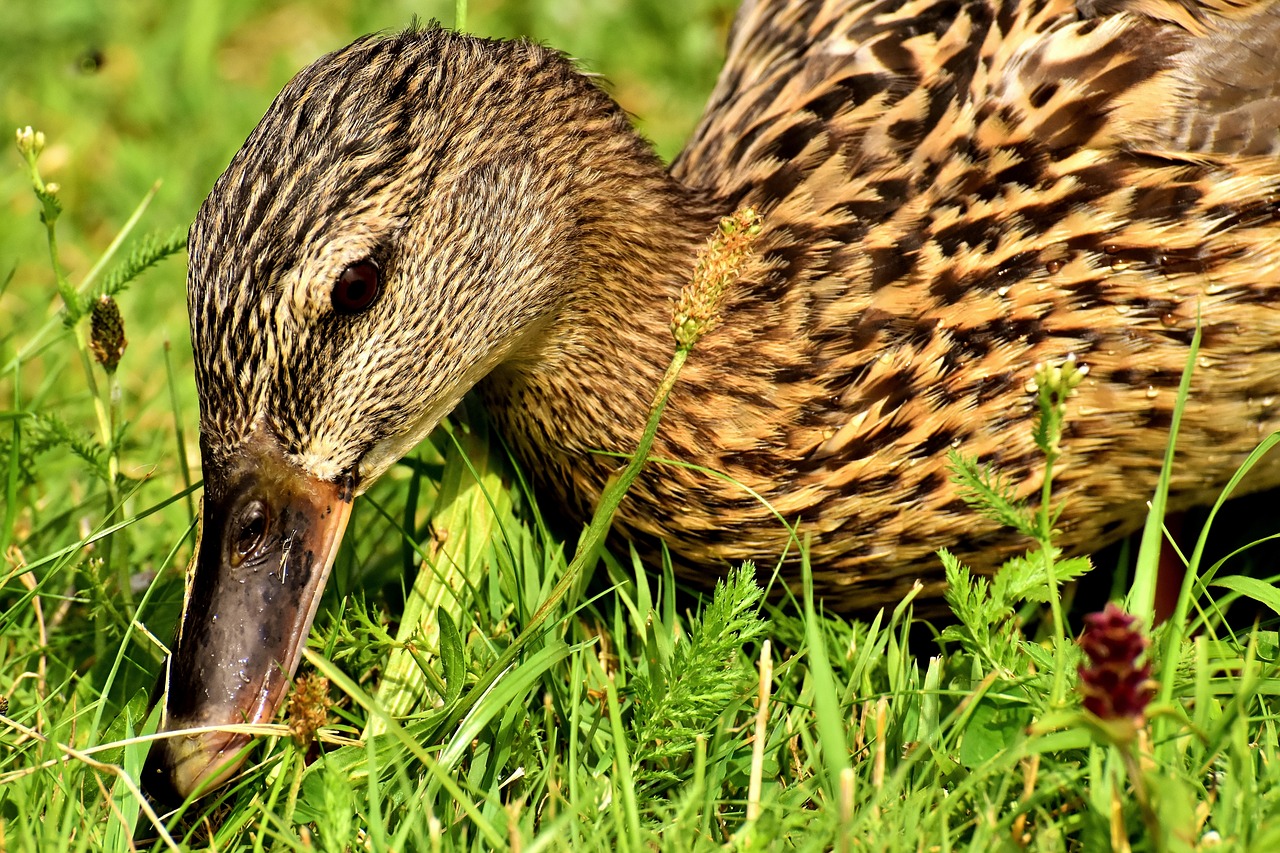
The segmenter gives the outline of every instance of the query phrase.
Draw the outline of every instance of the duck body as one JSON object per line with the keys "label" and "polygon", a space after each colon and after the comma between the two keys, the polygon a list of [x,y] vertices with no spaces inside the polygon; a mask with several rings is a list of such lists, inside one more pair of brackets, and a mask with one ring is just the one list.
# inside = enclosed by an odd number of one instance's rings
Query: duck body
{"label": "duck body", "polygon": [[[694,139],[668,171],[630,127],[622,110],[559,54],[524,42],[489,42],[432,28],[360,41],[318,61],[287,86],[215,186],[192,227],[189,291],[206,485],[203,533],[168,674],[165,728],[271,717],[294,669],[353,498],[410,449],[474,386],[543,492],[585,518],[618,461],[635,447],[654,390],[671,354],[671,305],[718,218],[748,204],[764,216],[755,254],[725,305],[723,322],[691,353],[660,430],[650,463],[619,511],[615,529],[649,549],[665,542],[685,577],[705,580],[744,558],[769,563],[788,549],[780,514],[810,538],[816,590],[833,609],[866,610],[897,599],[919,578],[933,596],[943,587],[938,547],[987,569],[1027,544],[966,510],[946,475],[950,449],[999,465],[1028,496],[1038,487],[1030,381],[1037,363],[1073,357],[1091,368],[1074,401],[1054,496],[1065,500],[1064,542],[1091,549],[1138,526],[1155,483],[1179,380],[1198,319],[1204,335],[1172,485],[1175,505],[1210,500],[1264,435],[1280,425],[1279,197],[1280,187],[1280,11],[1270,3],[1073,3],[1050,0],[747,2],[736,21],[724,70]],[[153,752],[146,778],[165,797],[225,776],[242,739],[174,738]],[[1274,462],[1256,471],[1251,488],[1280,483]],[[783,577],[797,584],[798,563],[787,561]]]}
{"label": "duck body", "polygon": [[[654,454],[727,474],[732,483],[688,468],[653,464],[625,502],[616,525],[637,541],[666,544],[687,574],[715,578],[717,568],[751,558],[766,564],[786,549],[788,536],[774,511],[810,535],[816,588],[830,607],[862,611],[896,601],[919,579],[931,596],[942,591],[941,546],[988,570],[1028,543],[965,508],[946,476],[950,449],[996,464],[1034,498],[1042,465],[1029,428],[1037,408],[1028,386],[1037,364],[1073,356],[1091,369],[1072,406],[1064,464],[1056,473],[1065,543],[1090,551],[1141,526],[1157,473],[1197,317],[1205,335],[1175,467],[1172,503],[1183,507],[1211,501],[1259,440],[1280,425],[1277,191],[1280,174],[1276,69],[1258,59],[1280,46],[1280,16],[1271,6],[1245,9],[1229,20],[1200,5],[1160,7],[1164,18],[1121,10],[1087,13],[1071,3],[749,3],[741,13],[711,108],[670,175],[719,215],[750,204],[765,215],[757,263],[739,283],[721,328],[697,348],[675,392]],[[669,355],[669,301],[691,263],[687,249],[665,255],[665,287],[587,321],[577,365],[498,371],[481,389],[530,472],[581,516],[589,512],[615,462],[589,450],[627,451],[638,437],[645,401]],[[1264,465],[1248,483],[1258,489],[1278,482],[1276,466]],[[710,233],[705,213],[682,226],[694,236]]]}

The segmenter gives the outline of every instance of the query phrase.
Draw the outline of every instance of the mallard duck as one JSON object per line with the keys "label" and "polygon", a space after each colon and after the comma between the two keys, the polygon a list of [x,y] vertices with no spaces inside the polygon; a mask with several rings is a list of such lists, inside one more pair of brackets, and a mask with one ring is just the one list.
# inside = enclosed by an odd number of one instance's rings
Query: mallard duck
{"label": "mallard duck", "polygon": [[[719,217],[749,204],[764,216],[756,253],[729,298],[721,325],[696,348],[673,395],[653,453],[729,475],[726,481],[686,467],[649,465],[620,510],[616,530],[648,549],[665,542],[685,576],[706,578],[743,559],[773,560],[789,543],[776,511],[810,537],[816,589],[828,607],[864,609],[897,599],[919,579],[930,596],[943,588],[936,548],[948,547],[981,568],[1027,544],[965,509],[945,470],[950,448],[996,463],[1029,493],[1039,458],[1028,427],[1036,406],[1027,386],[1036,364],[1073,356],[1091,369],[1073,401],[1066,457],[1056,479],[1065,542],[1090,549],[1139,526],[1154,480],[1197,317],[1205,334],[1172,491],[1175,506],[1212,497],[1264,434],[1280,426],[1280,160],[1280,6],[1245,0],[826,0],[749,0],[736,18],[723,71],[693,140],[668,170],[602,89],[559,53],[524,41],[488,41],[432,27],[359,40],[304,69],[279,96],[211,191],[191,230],[189,289],[205,483],[203,532],[167,677],[164,729],[271,719],[295,668],[353,500],[428,433],[473,386],[545,495],[586,516],[617,461],[596,451],[630,451],[671,350],[671,304]],[[203,734],[166,740],[155,748],[146,772],[149,789],[172,799],[228,774],[245,737]],[[1255,473],[1252,488],[1280,483],[1274,461]]]}

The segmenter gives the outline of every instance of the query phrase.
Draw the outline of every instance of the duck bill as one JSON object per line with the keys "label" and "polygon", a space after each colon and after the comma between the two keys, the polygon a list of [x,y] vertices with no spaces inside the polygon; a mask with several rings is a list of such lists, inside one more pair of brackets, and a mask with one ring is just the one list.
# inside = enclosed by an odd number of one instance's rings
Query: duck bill
{"label": "duck bill", "polygon": [[[163,692],[162,733],[192,728],[271,722],[282,703],[300,658],[351,510],[351,488],[309,477],[287,459],[277,440],[260,429],[230,458],[221,462],[204,452],[206,485],[200,537],[188,576],[183,611],[176,639],[156,692]],[[144,768],[144,784],[153,799],[176,805],[198,790],[203,793],[225,782],[246,758],[252,735],[227,732],[177,733],[154,743]]]}

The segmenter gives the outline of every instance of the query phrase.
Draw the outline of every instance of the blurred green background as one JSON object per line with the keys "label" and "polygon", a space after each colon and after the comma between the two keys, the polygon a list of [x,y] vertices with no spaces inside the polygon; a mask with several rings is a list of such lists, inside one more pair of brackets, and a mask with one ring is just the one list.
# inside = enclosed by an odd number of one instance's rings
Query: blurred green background
{"label": "blurred green background", "polygon": [[[0,163],[0,364],[9,365],[60,308],[35,197],[13,142],[14,129],[31,124],[49,139],[40,163],[45,180],[59,183],[65,211],[58,224],[61,263],[73,285],[79,283],[153,185],[160,187],[132,236],[186,229],[205,193],[285,82],[302,66],[364,33],[402,28],[415,18],[454,24],[453,2],[321,0],[309,2],[118,0],[9,0],[0,39],[0,128],[7,140]],[[693,0],[675,5],[664,0],[537,0],[514,2],[469,3],[465,27],[480,36],[526,36],[560,48],[597,74],[669,159],[696,122],[721,62],[735,0]],[[131,421],[121,459],[126,476],[149,479],[152,501],[173,493],[177,480],[172,411],[163,363],[163,342],[172,341],[180,420],[186,424],[186,453],[194,465],[196,408],[185,313],[185,259],[179,255],[144,275],[120,299],[130,345],[120,367],[123,415]],[[88,391],[76,352],[63,333],[54,335],[17,370],[0,375],[0,409],[61,412],[74,431],[93,432]],[[59,453],[48,453],[39,464],[57,466]],[[62,478],[41,475],[37,490]],[[75,467],[68,466],[65,477],[75,486]]]}

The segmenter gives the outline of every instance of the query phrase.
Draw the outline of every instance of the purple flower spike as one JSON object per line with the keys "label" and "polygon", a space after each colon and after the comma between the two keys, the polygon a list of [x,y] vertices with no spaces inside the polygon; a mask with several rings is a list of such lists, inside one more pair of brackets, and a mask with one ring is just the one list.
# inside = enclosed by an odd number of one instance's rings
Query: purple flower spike
{"label": "purple flower spike", "polygon": [[1155,694],[1155,686],[1150,677],[1150,663],[1137,664],[1150,642],[1139,630],[1137,618],[1126,613],[1113,603],[1108,603],[1103,612],[1087,615],[1084,620],[1086,627],[1078,642],[1091,663],[1078,669],[1084,708],[1103,720],[1129,720],[1136,726],[1143,725],[1145,709]]}

